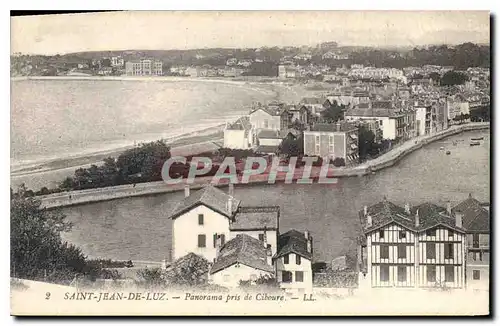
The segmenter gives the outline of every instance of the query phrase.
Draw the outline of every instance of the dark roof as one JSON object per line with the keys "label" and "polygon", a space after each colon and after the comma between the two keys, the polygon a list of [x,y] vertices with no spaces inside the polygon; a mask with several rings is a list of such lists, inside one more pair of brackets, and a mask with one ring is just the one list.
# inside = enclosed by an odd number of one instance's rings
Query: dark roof
{"label": "dark roof", "polygon": [[276,153],[279,147],[280,146],[263,145],[261,145],[256,148],[256,152],[258,153],[271,154]]}
{"label": "dark roof", "polygon": [[[194,207],[200,205],[204,205],[227,217],[231,217],[237,209],[240,203],[240,201],[212,185],[208,185],[186,197],[176,205],[169,218],[173,219]],[[233,201],[232,212],[228,211],[227,203],[231,197]]]}
{"label": "dark roof", "polygon": [[272,266],[267,263],[267,250],[264,246],[264,243],[246,234],[238,234],[236,237],[224,244],[220,250],[219,254],[211,268],[210,274],[213,274],[234,264],[239,263],[250,267],[271,273],[274,271]]}
{"label": "dark roof", "polygon": [[300,102],[300,103],[305,104],[322,104],[326,101],[325,100],[324,98],[314,97],[304,97]]}
{"label": "dark roof", "polygon": [[463,220],[463,225],[468,231],[475,232],[481,232],[490,233],[490,215],[488,210],[484,208],[482,204],[477,200],[470,196],[470,197],[460,203],[451,209],[453,213],[458,211],[464,213]]}
{"label": "dark roof", "polygon": [[311,127],[311,131],[328,132],[333,132],[350,131],[356,129],[356,126],[353,124],[345,122],[344,122],[336,124],[334,123],[331,124],[327,123],[319,123],[315,124]]}
{"label": "dark roof", "polygon": [[[425,203],[411,208],[409,215],[403,207],[396,205],[384,199],[384,200],[367,208],[367,214],[371,215],[372,219],[372,227],[366,227],[366,220],[363,209],[359,212],[362,225],[366,234],[392,223],[395,223],[414,232],[418,232],[433,228],[439,225],[443,225],[452,229],[463,232],[466,231],[462,228],[457,228],[455,224],[455,218],[446,214],[446,209],[437,205],[430,203]],[[419,218],[419,225],[417,228],[415,224],[417,210]]]}
{"label": "dark roof", "polygon": [[273,258],[277,258],[290,253],[294,253],[306,258],[312,261],[312,253],[307,251],[307,240],[304,234],[296,230],[290,230],[285,233],[280,235],[278,239],[278,245],[277,252]]}
{"label": "dark roof", "polygon": [[464,232],[465,230],[463,227],[459,229],[456,225],[456,221],[454,215],[449,215],[446,210],[447,209],[432,203],[423,203],[423,204],[416,206],[411,209],[412,215],[416,213],[418,209],[420,224],[419,230],[424,230],[433,228],[438,225],[443,225],[455,230]]}
{"label": "dark roof", "polygon": [[393,117],[401,115],[399,113],[394,111],[394,110],[389,109],[371,108],[365,106],[367,105],[362,103],[360,104],[354,108],[347,110],[345,114],[347,116],[355,116],[378,117]]}
{"label": "dark roof", "polygon": [[390,101],[373,101],[372,104],[372,108],[375,109],[392,109],[393,107],[392,102]]}
{"label": "dark roof", "polygon": [[279,139],[281,138],[278,131],[265,129],[259,132],[258,137],[259,139],[263,138],[272,139]]}
{"label": "dark roof", "polygon": [[235,220],[230,226],[230,231],[237,230],[278,230],[279,224],[280,206],[267,206],[257,207],[243,206],[239,207],[235,215]]}

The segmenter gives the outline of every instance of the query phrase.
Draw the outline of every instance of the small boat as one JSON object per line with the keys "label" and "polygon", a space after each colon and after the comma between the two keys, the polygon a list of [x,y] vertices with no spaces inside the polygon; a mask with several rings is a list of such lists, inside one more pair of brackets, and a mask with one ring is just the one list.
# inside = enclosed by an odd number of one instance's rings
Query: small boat
{"label": "small boat", "polygon": [[446,151],[446,155],[450,155],[451,153],[451,151]]}
{"label": "small boat", "polygon": [[440,150],[444,150],[444,147],[440,147]]}
{"label": "small boat", "polygon": [[485,138],[483,137],[479,137],[477,138],[471,138],[472,141],[477,141],[482,140]]}
{"label": "small boat", "polygon": [[470,146],[476,146],[480,145],[480,142],[478,141],[474,141],[470,143]]}

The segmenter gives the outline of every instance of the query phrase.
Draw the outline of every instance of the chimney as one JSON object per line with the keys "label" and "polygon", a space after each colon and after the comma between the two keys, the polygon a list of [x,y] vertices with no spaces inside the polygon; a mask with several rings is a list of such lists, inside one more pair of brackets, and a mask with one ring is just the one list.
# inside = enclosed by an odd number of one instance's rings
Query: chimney
{"label": "chimney", "polygon": [[458,211],[456,213],[455,211],[456,227],[461,228],[462,228],[463,217],[463,213]]}
{"label": "chimney", "polygon": [[405,203],[405,210],[406,214],[411,214],[410,208],[410,204],[409,203]]}
{"label": "chimney", "polygon": [[415,216],[415,226],[418,227],[420,226],[419,214],[419,210],[417,209]]}
{"label": "chimney", "polygon": [[218,258],[220,254],[220,250],[222,245],[222,240],[220,235],[218,234],[214,235],[216,236],[216,258]]}
{"label": "chimney", "polygon": [[231,197],[228,198],[227,206],[227,210],[230,215],[231,216],[232,216],[233,210],[233,198]]}
{"label": "chimney", "polygon": [[185,197],[189,197],[190,195],[190,188],[188,184],[187,183],[184,187],[184,191]]}
{"label": "chimney", "polygon": [[166,259],[163,259],[161,264],[161,268],[163,271],[166,270]]}
{"label": "chimney", "polygon": [[366,216],[368,212],[368,207],[365,205],[363,209],[364,211],[364,215],[366,218]]}
{"label": "chimney", "polygon": [[470,192],[469,194],[469,198],[472,198],[472,194]]}
{"label": "chimney", "polygon": [[229,185],[228,194],[233,197],[234,197],[234,185],[233,183],[229,183]]}
{"label": "chimney", "polygon": [[267,235],[266,226],[264,229],[263,238],[264,248],[266,248],[267,250],[268,244],[267,239]]}
{"label": "chimney", "polygon": [[451,207],[451,202],[449,201],[447,201],[447,211],[448,215],[451,215],[452,212]]}
{"label": "chimney", "polygon": [[312,253],[312,238],[309,233],[309,231],[305,231],[306,240],[307,246],[307,252]]}
{"label": "chimney", "polygon": [[366,214],[366,227],[368,228],[372,226],[372,216],[368,214]]}

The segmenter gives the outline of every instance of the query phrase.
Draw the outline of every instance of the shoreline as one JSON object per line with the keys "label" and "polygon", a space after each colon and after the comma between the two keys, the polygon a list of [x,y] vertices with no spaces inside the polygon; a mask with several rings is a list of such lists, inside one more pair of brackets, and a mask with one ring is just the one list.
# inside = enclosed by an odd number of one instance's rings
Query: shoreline
{"label": "shoreline", "polygon": [[[131,197],[143,196],[180,191],[184,189],[184,182],[177,185],[168,185],[163,181],[144,183],[139,183],[135,185],[124,185],[111,187],[80,190],[35,197],[40,199],[43,207],[50,208],[63,207],[117,199]],[[432,135],[419,137],[411,140],[399,146],[377,158],[364,163],[358,166],[350,168],[340,168],[333,170],[333,173],[329,173],[329,177],[337,178],[358,176],[356,177],[364,176],[389,167],[397,163],[403,158],[414,151],[419,149],[426,145],[438,140],[469,131],[489,129],[491,123],[473,123],[456,126],[453,126],[446,130]],[[202,188],[205,185],[209,184],[212,177],[196,178],[194,183],[189,186],[194,190]],[[248,184],[268,184],[267,175],[258,175],[252,181],[251,177]],[[320,167],[312,169],[311,178],[319,176]],[[285,180],[285,173],[277,175],[276,182],[282,182]],[[219,187],[228,186],[227,178],[224,182],[214,185]],[[293,179],[295,180],[299,179],[299,175]]]}

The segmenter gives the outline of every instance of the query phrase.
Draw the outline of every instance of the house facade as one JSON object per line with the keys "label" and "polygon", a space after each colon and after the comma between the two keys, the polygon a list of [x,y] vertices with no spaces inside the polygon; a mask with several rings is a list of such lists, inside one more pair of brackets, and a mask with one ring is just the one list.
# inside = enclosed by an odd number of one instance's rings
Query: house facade
{"label": "house facade", "polygon": [[254,130],[253,130],[248,117],[242,117],[235,122],[230,124],[226,124],[224,131],[224,147],[234,149],[248,149],[252,148],[253,144],[255,138],[253,134]]}
{"label": "house facade", "polygon": [[127,61],[125,64],[126,75],[131,76],[159,76],[163,75],[162,66],[163,68],[163,62],[153,59],[141,59],[139,60]]}
{"label": "house facade", "polygon": [[280,287],[286,290],[303,292],[312,290],[313,279],[312,268],[312,259],[313,255],[312,238],[308,231],[302,233],[295,230],[291,230],[279,236],[279,251],[273,256],[273,260],[276,270],[276,280],[280,283]]}
{"label": "house facade", "polygon": [[416,288],[433,288],[437,287],[458,288],[465,288],[465,263],[466,241],[465,230],[462,224],[462,216],[452,213],[450,208],[446,209],[433,204],[426,203],[412,208],[407,203],[404,208],[385,200],[369,207],[365,206],[360,214],[367,246],[361,251],[366,261],[364,279],[362,283],[373,288],[401,287]]}
{"label": "house facade", "polygon": [[277,131],[287,128],[288,123],[286,116],[281,108],[276,106],[270,107],[259,107],[251,111],[249,115],[250,125],[257,131],[261,129],[272,130],[277,130]]}
{"label": "house facade", "polygon": [[480,202],[474,198],[470,194],[468,198],[453,207],[452,211],[456,214],[463,214],[463,224],[466,229],[466,251],[466,285],[468,289],[479,290],[489,290],[490,268],[490,219],[489,204]]}
{"label": "house facade", "polygon": [[359,153],[358,144],[358,129],[355,125],[347,123],[338,123],[334,124],[315,124],[308,131],[304,131],[304,154],[310,156],[330,157],[331,159],[340,158],[344,159],[346,165],[356,162]]}

